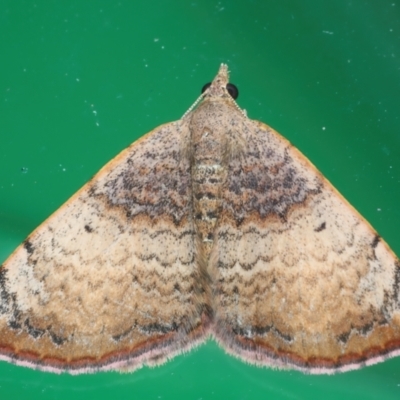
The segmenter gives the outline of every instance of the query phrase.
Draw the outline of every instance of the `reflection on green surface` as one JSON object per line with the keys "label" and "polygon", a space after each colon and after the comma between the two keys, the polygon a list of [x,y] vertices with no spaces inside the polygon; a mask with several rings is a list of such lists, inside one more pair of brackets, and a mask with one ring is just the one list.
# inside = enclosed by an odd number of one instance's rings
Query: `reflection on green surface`
{"label": "reflection on green surface", "polygon": [[[388,242],[396,253],[400,254],[398,227],[400,223],[399,201],[400,197],[399,42],[400,3],[396,1],[346,1],[324,2],[308,0],[215,2],[189,2],[27,1],[4,1],[0,10],[2,62],[0,66],[3,98],[0,110],[0,258],[4,260],[20,242],[113,156],[137,138],[162,123],[178,119],[197,97],[203,84],[211,79],[221,62],[227,62],[232,72],[232,80],[240,89],[239,103],[252,118],[261,120],[275,128],[302,150]],[[85,376],[52,375],[0,363],[0,398],[86,399],[89,395],[97,398],[182,399],[227,398],[231,399],[306,398],[398,399],[400,394],[400,358],[363,370],[330,377],[308,376],[295,372],[272,371],[247,365],[226,355],[214,343],[210,343],[157,369],[145,368],[132,374],[105,373]]]}

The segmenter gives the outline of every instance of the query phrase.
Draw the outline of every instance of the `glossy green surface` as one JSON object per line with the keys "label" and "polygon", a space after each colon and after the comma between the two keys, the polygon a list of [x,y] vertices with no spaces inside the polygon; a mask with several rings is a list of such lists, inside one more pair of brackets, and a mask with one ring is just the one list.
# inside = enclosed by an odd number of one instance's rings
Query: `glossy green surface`
{"label": "glossy green surface", "polygon": [[[131,142],[161,124],[180,118],[197,97],[202,85],[213,78],[221,62],[227,62],[240,91],[239,104],[248,111],[249,117],[269,124],[294,143],[366,218],[387,241],[396,253],[400,255],[400,4],[399,0],[329,1],[314,0],[256,1],[144,1],[46,0],[4,1],[0,1],[0,86],[2,95],[0,110],[0,262],[4,260],[26,236],[88,180],[97,170]],[[55,375],[27,369],[0,362],[0,399],[36,399],[208,399],[400,399],[400,357],[359,371],[333,376],[309,376],[298,373],[256,368],[226,355],[213,341],[156,369],[144,368],[132,374],[102,373],[81,376]]]}

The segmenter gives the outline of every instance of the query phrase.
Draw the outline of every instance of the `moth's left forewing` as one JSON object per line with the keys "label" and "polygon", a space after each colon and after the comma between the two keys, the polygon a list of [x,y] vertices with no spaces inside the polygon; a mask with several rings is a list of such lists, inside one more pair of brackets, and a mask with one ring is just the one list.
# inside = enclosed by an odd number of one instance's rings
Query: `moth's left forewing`
{"label": "moth's left forewing", "polygon": [[384,356],[397,354],[400,344],[400,310],[399,301],[400,267],[399,261],[381,238],[299,151],[272,129],[259,122],[247,120],[245,149],[241,156],[233,158],[229,165],[228,180],[222,194],[222,210],[213,254],[214,276],[216,336],[229,351],[252,362],[266,365],[289,366],[316,373],[357,368],[364,362],[376,362]]}
{"label": "moth's left forewing", "polygon": [[181,156],[181,130],[186,128],[183,121],[160,126],[124,151],[102,169],[96,176],[28,237],[26,241],[7,260],[0,271],[0,358],[17,364],[50,371],[93,372],[97,370],[121,368],[135,369],[144,364],[159,363],[203,340],[207,329],[206,302],[202,280],[195,259],[194,229],[191,213],[190,161]]}

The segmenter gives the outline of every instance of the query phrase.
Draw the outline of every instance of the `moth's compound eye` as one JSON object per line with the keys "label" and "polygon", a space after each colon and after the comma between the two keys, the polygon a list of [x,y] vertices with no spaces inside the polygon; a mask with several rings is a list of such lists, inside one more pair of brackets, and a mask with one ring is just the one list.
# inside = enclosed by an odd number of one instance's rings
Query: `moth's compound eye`
{"label": "moth's compound eye", "polygon": [[227,90],[231,97],[236,100],[238,98],[239,92],[238,88],[234,85],[230,83],[228,83],[226,87]]}
{"label": "moth's compound eye", "polygon": [[203,93],[211,86],[211,82],[207,83],[202,87],[201,93]]}

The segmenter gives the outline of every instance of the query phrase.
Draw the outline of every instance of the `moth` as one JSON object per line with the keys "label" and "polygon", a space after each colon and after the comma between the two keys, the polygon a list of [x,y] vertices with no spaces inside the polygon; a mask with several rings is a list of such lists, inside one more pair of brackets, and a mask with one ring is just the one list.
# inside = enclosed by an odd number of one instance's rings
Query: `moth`
{"label": "moth", "polygon": [[90,181],[28,237],[0,268],[0,359],[44,371],[80,373],[119,369],[132,371],[144,365],[157,365],[213,337],[227,352],[248,362],[262,366],[297,369],[309,373],[329,373],[356,369],[400,354],[400,262],[382,239],[301,153],[269,126],[248,118],[234,101],[237,91],[229,82],[227,65],[222,64],[216,77],[182,119],[158,127],[123,151],[98,172]]}

